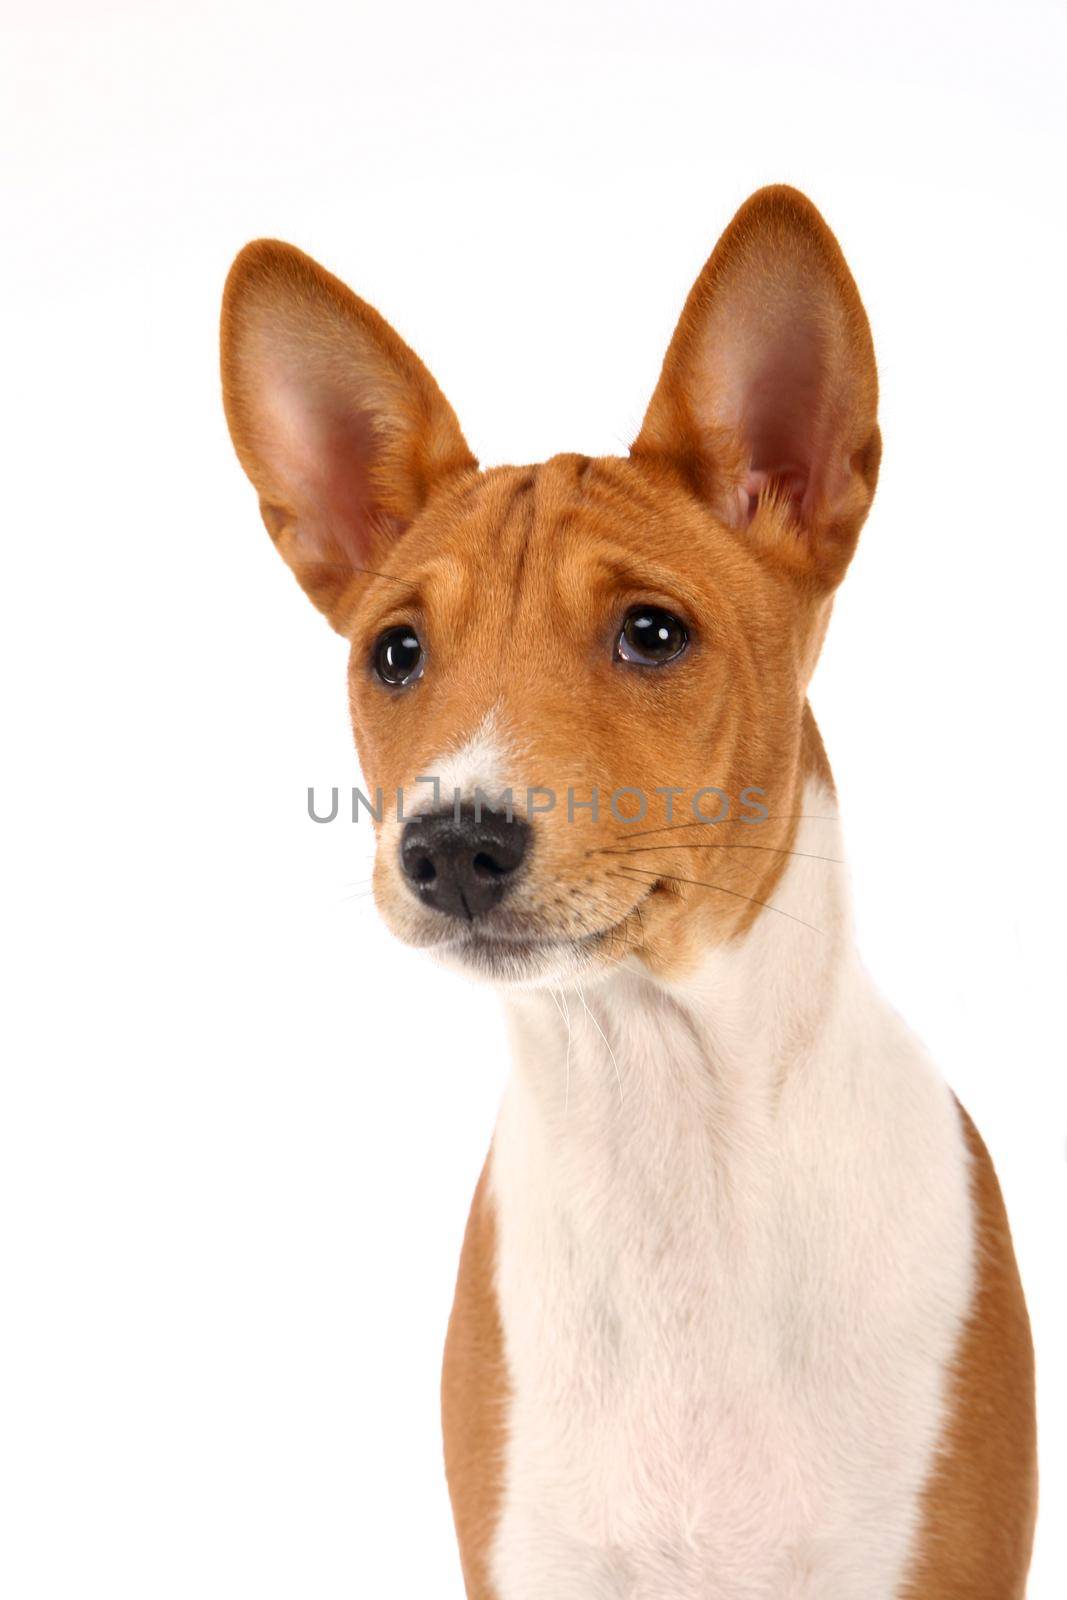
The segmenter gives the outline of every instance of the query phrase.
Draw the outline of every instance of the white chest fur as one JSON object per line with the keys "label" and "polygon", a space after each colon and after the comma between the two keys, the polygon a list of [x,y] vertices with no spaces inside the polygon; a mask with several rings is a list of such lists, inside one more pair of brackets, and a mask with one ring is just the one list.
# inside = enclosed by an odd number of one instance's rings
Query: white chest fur
{"label": "white chest fur", "polygon": [[[920,1495],[940,1431],[947,1370],[972,1295],[974,1266],[966,1152],[953,1099],[897,1016],[878,997],[851,951],[838,867],[794,858],[773,899],[823,930],[821,934],[765,911],[739,946],[709,959],[699,978],[673,990],[623,970],[585,994],[561,997],[571,1027],[553,995],[525,995],[512,1004],[516,1065],[498,1124],[489,1179],[497,1210],[498,1291],[512,1385],[503,1506],[491,1561],[500,1600],[886,1600],[898,1593],[918,1525]],[[805,823],[795,848],[830,854],[835,828]],[[833,802],[813,791],[803,810],[825,817]]]}

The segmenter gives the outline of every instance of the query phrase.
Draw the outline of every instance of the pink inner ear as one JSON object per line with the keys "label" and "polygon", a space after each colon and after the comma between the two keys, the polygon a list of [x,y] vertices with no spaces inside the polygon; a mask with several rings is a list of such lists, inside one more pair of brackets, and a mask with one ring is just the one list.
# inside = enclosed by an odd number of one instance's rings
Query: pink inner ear
{"label": "pink inner ear", "polygon": [[379,519],[371,476],[375,437],[370,415],[330,394],[317,394],[291,382],[280,382],[271,390],[270,427],[274,437],[274,458],[278,464],[280,485],[284,488],[297,519],[289,521],[296,547],[291,558],[306,563],[347,563],[356,567],[368,557],[372,531]]}
{"label": "pink inner ear", "polygon": [[820,459],[825,408],[825,362],[815,328],[800,322],[768,339],[765,332],[753,348],[751,343],[734,352],[741,370],[735,371],[730,387],[739,400],[737,425],[745,444],[749,466],[737,491],[742,522],[753,518],[760,494],[772,483],[778,496],[792,504],[797,519],[803,521],[817,495],[825,464]]}
{"label": "pink inner ear", "polygon": [[366,413],[354,411],[345,414],[321,412],[315,420],[320,468],[320,502],[324,525],[330,542],[355,564],[367,557],[376,510],[371,477],[374,437],[372,424]]}

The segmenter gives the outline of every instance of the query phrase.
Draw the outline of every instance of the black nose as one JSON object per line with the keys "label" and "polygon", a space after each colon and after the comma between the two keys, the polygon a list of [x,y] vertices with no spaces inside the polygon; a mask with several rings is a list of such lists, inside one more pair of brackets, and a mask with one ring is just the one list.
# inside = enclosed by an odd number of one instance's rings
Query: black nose
{"label": "black nose", "polygon": [[414,818],[405,825],[400,844],[400,862],[407,881],[424,903],[435,909],[470,921],[496,907],[509,888],[526,853],[531,829],[524,819],[482,809],[478,817],[473,806],[461,808],[458,817],[453,810]]}

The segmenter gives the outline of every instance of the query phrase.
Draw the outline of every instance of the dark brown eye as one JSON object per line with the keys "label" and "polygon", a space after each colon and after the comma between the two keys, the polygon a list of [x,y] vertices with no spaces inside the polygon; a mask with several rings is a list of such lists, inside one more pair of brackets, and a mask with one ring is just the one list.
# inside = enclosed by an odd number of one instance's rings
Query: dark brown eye
{"label": "dark brown eye", "polygon": [[688,643],[688,634],[684,625],[676,616],[657,606],[633,607],[626,616],[616,644],[616,658],[627,662],[644,666],[660,666],[676,658],[684,651]]}
{"label": "dark brown eye", "polygon": [[375,643],[372,656],[374,670],[382,682],[391,686],[402,686],[411,683],[421,674],[423,667],[423,651],[418,637],[411,627],[405,625],[391,628],[382,634]]}

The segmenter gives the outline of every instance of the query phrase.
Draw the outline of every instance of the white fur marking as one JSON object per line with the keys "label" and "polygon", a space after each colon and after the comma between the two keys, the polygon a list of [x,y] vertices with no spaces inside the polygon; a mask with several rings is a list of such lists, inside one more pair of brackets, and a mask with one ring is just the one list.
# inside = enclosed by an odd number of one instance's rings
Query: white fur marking
{"label": "white fur marking", "polygon": [[[947,1369],[973,1294],[974,1252],[965,1145],[954,1101],[917,1044],[871,984],[852,950],[841,866],[793,858],[774,899],[824,932],[764,912],[741,942],[710,957],[695,981],[669,987],[620,969],[588,994],[604,1039],[575,1029],[573,1091],[562,1084],[567,1031],[548,993],[524,993],[508,1003],[516,1060],[495,1137],[490,1176],[498,1226],[498,1292],[512,1386],[503,1507],[492,1554],[499,1600],[891,1600],[898,1592],[920,1521],[919,1500],[941,1426]],[[795,848],[829,855],[833,824],[804,822]],[[813,786],[802,809],[819,815],[831,802]],[[626,1091],[621,1101],[603,1044],[620,1065]]]}
{"label": "white fur marking", "polygon": [[[473,734],[460,743],[448,749],[428,767],[425,776],[438,779],[439,807],[447,810],[453,806],[457,793],[462,801],[473,801],[476,791],[480,791],[487,802],[494,802],[508,785],[507,768],[512,754],[500,733],[498,714],[495,709],[487,713]],[[419,799],[412,809],[414,813],[436,808],[433,785],[422,785]],[[525,799],[524,793],[516,797],[516,804],[521,806]]]}

